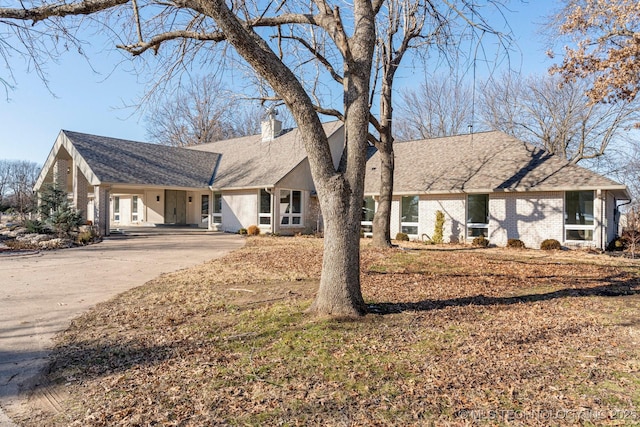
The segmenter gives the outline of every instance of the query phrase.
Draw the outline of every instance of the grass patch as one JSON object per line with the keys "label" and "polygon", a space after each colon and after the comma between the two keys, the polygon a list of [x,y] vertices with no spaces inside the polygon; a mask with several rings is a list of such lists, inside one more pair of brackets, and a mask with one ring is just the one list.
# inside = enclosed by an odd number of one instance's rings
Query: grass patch
{"label": "grass patch", "polygon": [[[305,312],[314,297],[319,277],[322,243],[320,239],[251,239],[245,248],[220,260],[162,277],[120,296],[73,321],[71,328],[58,338],[47,380],[67,396],[62,414],[35,411],[23,425],[300,425],[461,425],[472,422],[487,426],[514,421],[489,419],[490,412],[529,414],[524,424],[540,425],[538,416],[588,409],[594,414],[635,409],[640,402],[639,325],[638,275],[635,265],[586,254],[544,253],[524,249],[513,256],[502,250],[381,250],[365,247],[362,253],[362,290],[372,314],[355,320],[310,317]],[[583,425],[634,425],[638,419],[589,419]],[[553,419],[542,424],[576,425],[575,417]]]}

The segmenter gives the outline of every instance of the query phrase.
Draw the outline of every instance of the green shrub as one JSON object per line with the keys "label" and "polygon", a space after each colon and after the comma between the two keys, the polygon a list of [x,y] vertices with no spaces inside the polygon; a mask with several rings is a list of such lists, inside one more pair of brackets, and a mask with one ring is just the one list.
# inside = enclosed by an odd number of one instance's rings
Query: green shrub
{"label": "green shrub", "polygon": [[247,235],[248,231],[246,228],[241,228],[238,230],[238,234],[243,235]]}
{"label": "green shrub", "polygon": [[432,239],[433,243],[439,244],[443,243],[443,235],[445,219],[444,213],[441,210],[436,211],[436,216],[434,234]]}
{"label": "green shrub", "polygon": [[540,249],[545,250],[560,250],[561,246],[560,242],[554,239],[545,239],[541,244]]}
{"label": "green shrub", "polygon": [[45,224],[38,220],[26,220],[23,226],[27,229],[28,233],[41,234],[45,234],[51,231],[46,227],[46,225]]}
{"label": "green shrub", "polygon": [[522,249],[526,248],[525,244],[520,239],[516,239],[512,238],[513,239],[508,239],[507,246],[509,248],[515,248]]}
{"label": "green shrub", "polygon": [[254,225],[250,225],[246,230],[248,235],[253,236],[258,236],[260,233],[260,229],[258,226]]}
{"label": "green shrub", "polygon": [[407,233],[398,232],[395,238],[395,240],[400,241],[409,241],[409,237]]}
{"label": "green shrub", "polygon": [[85,223],[82,217],[82,213],[68,204],[66,192],[56,187],[54,184],[44,185],[40,192],[40,200],[39,213],[43,222],[61,237],[67,237]]}
{"label": "green shrub", "polygon": [[473,239],[472,244],[474,246],[483,247],[488,248],[490,241],[483,236],[478,236]]}

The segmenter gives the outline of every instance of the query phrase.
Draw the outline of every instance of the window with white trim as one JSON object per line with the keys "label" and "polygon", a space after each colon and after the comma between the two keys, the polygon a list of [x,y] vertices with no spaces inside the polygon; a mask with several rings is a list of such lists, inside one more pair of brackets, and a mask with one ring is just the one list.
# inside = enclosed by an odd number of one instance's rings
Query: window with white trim
{"label": "window with white trim", "polygon": [[139,220],[139,198],[137,195],[133,195],[135,196],[132,196],[132,208],[131,221],[134,222],[138,222]]}
{"label": "window with white trim", "polygon": [[302,220],[302,192],[297,190],[280,190],[280,200],[279,204],[280,208],[280,226],[299,226],[303,225]]}
{"label": "window with white trim", "polygon": [[222,197],[221,193],[214,193],[213,198],[213,206],[212,223],[218,225],[222,224]]}
{"label": "window with white trim", "polygon": [[209,222],[209,206],[210,198],[208,194],[204,194],[206,195],[201,195],[201,226],[208,226]]}
{"label": "window with white trim", "polygon": [[418,235],[419,211],[419,198],[416,194],[415,196],[403,196],[401,200],[401,232],[411,235]]}
{"label": "window with white trim", "polygon": [[113,202],[114,206],[113,210],[114,214],[114,221],[119,222],[120,220],[120,197],[118,196],[114,196]]}
{"label": "window with white trim", "polygon": [[489,217],[489,194],[469,194],[467,197],[467,238],[473,238],[481,236],[488,237]]}
{"label": "window with white trim", "polygon": [[594,191],[571,191],[565,193],[565,240],[570,241],[592,241],[593,239],[595,225],[594,218]]}
{"label": "window with white trim", "polygon": [[271,194],[267,191],[265,189],[261,189],[259,199],[259,225],[266,226],[271,226],[271,218],[272,214],[271,209],[272,204],[271,199]]}
{"label": "window with white trim", "polygon": [[366,235],[370,235],[372,232],[372,222],[374,217],[375,211],[375,201],[373,197],[367,195],[363,201],[361,223],[361,231]]}

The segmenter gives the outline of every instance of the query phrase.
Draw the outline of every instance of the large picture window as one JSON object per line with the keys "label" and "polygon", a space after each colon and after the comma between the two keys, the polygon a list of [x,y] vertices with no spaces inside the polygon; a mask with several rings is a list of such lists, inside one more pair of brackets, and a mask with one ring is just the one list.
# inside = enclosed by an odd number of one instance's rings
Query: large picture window
{"label": "large picture window", "polygon": [[489,194],[470,194],[467,198],[467,237],[472,238],[481,236],[488,237],[489,217]]}
{"label": "large picture window", "polygon": [[361,224],[361,229],[363,233],[368,234],[372,234],[372,222],[374,217],[375,211],[375,201],[373,197],[367,195],[363,201],[362,213]]}
{"label": "large picture window", "polygon": [[297,226],[302,225],[302,192],[294,190],[280,190],[280,224],[284,226]]}
{"label": "large picture window", "polygon": [[260,189],[259,208],[259,225],[271,225],[271,194],[264,189]]}
{"label": "large picture window", "polygon": [[565,240],[589,241],[593,240],[594,226],[594,191],[574,191],[565,193]]}
{"label": "large picture window", "polygon": [[218,225],[222,224],[222,193],[214,193],[213,198],[213,206],[212,223]]}
{"label": "large picture window", "polygon": [[418,235],[419,211],[419,197],[417,196],[403,196],[401,200],[401,232],[411,235]]}

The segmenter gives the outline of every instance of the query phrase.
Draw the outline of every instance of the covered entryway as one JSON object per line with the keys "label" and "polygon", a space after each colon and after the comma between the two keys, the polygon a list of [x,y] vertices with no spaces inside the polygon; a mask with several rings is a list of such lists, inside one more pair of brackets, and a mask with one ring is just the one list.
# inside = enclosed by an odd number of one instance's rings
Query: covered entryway
{"label": "covered entryway", "polygon": [[187,223],[186,206],[187,195],[185,190],[165,190],[165,224],[181,224],[183,225]]}

